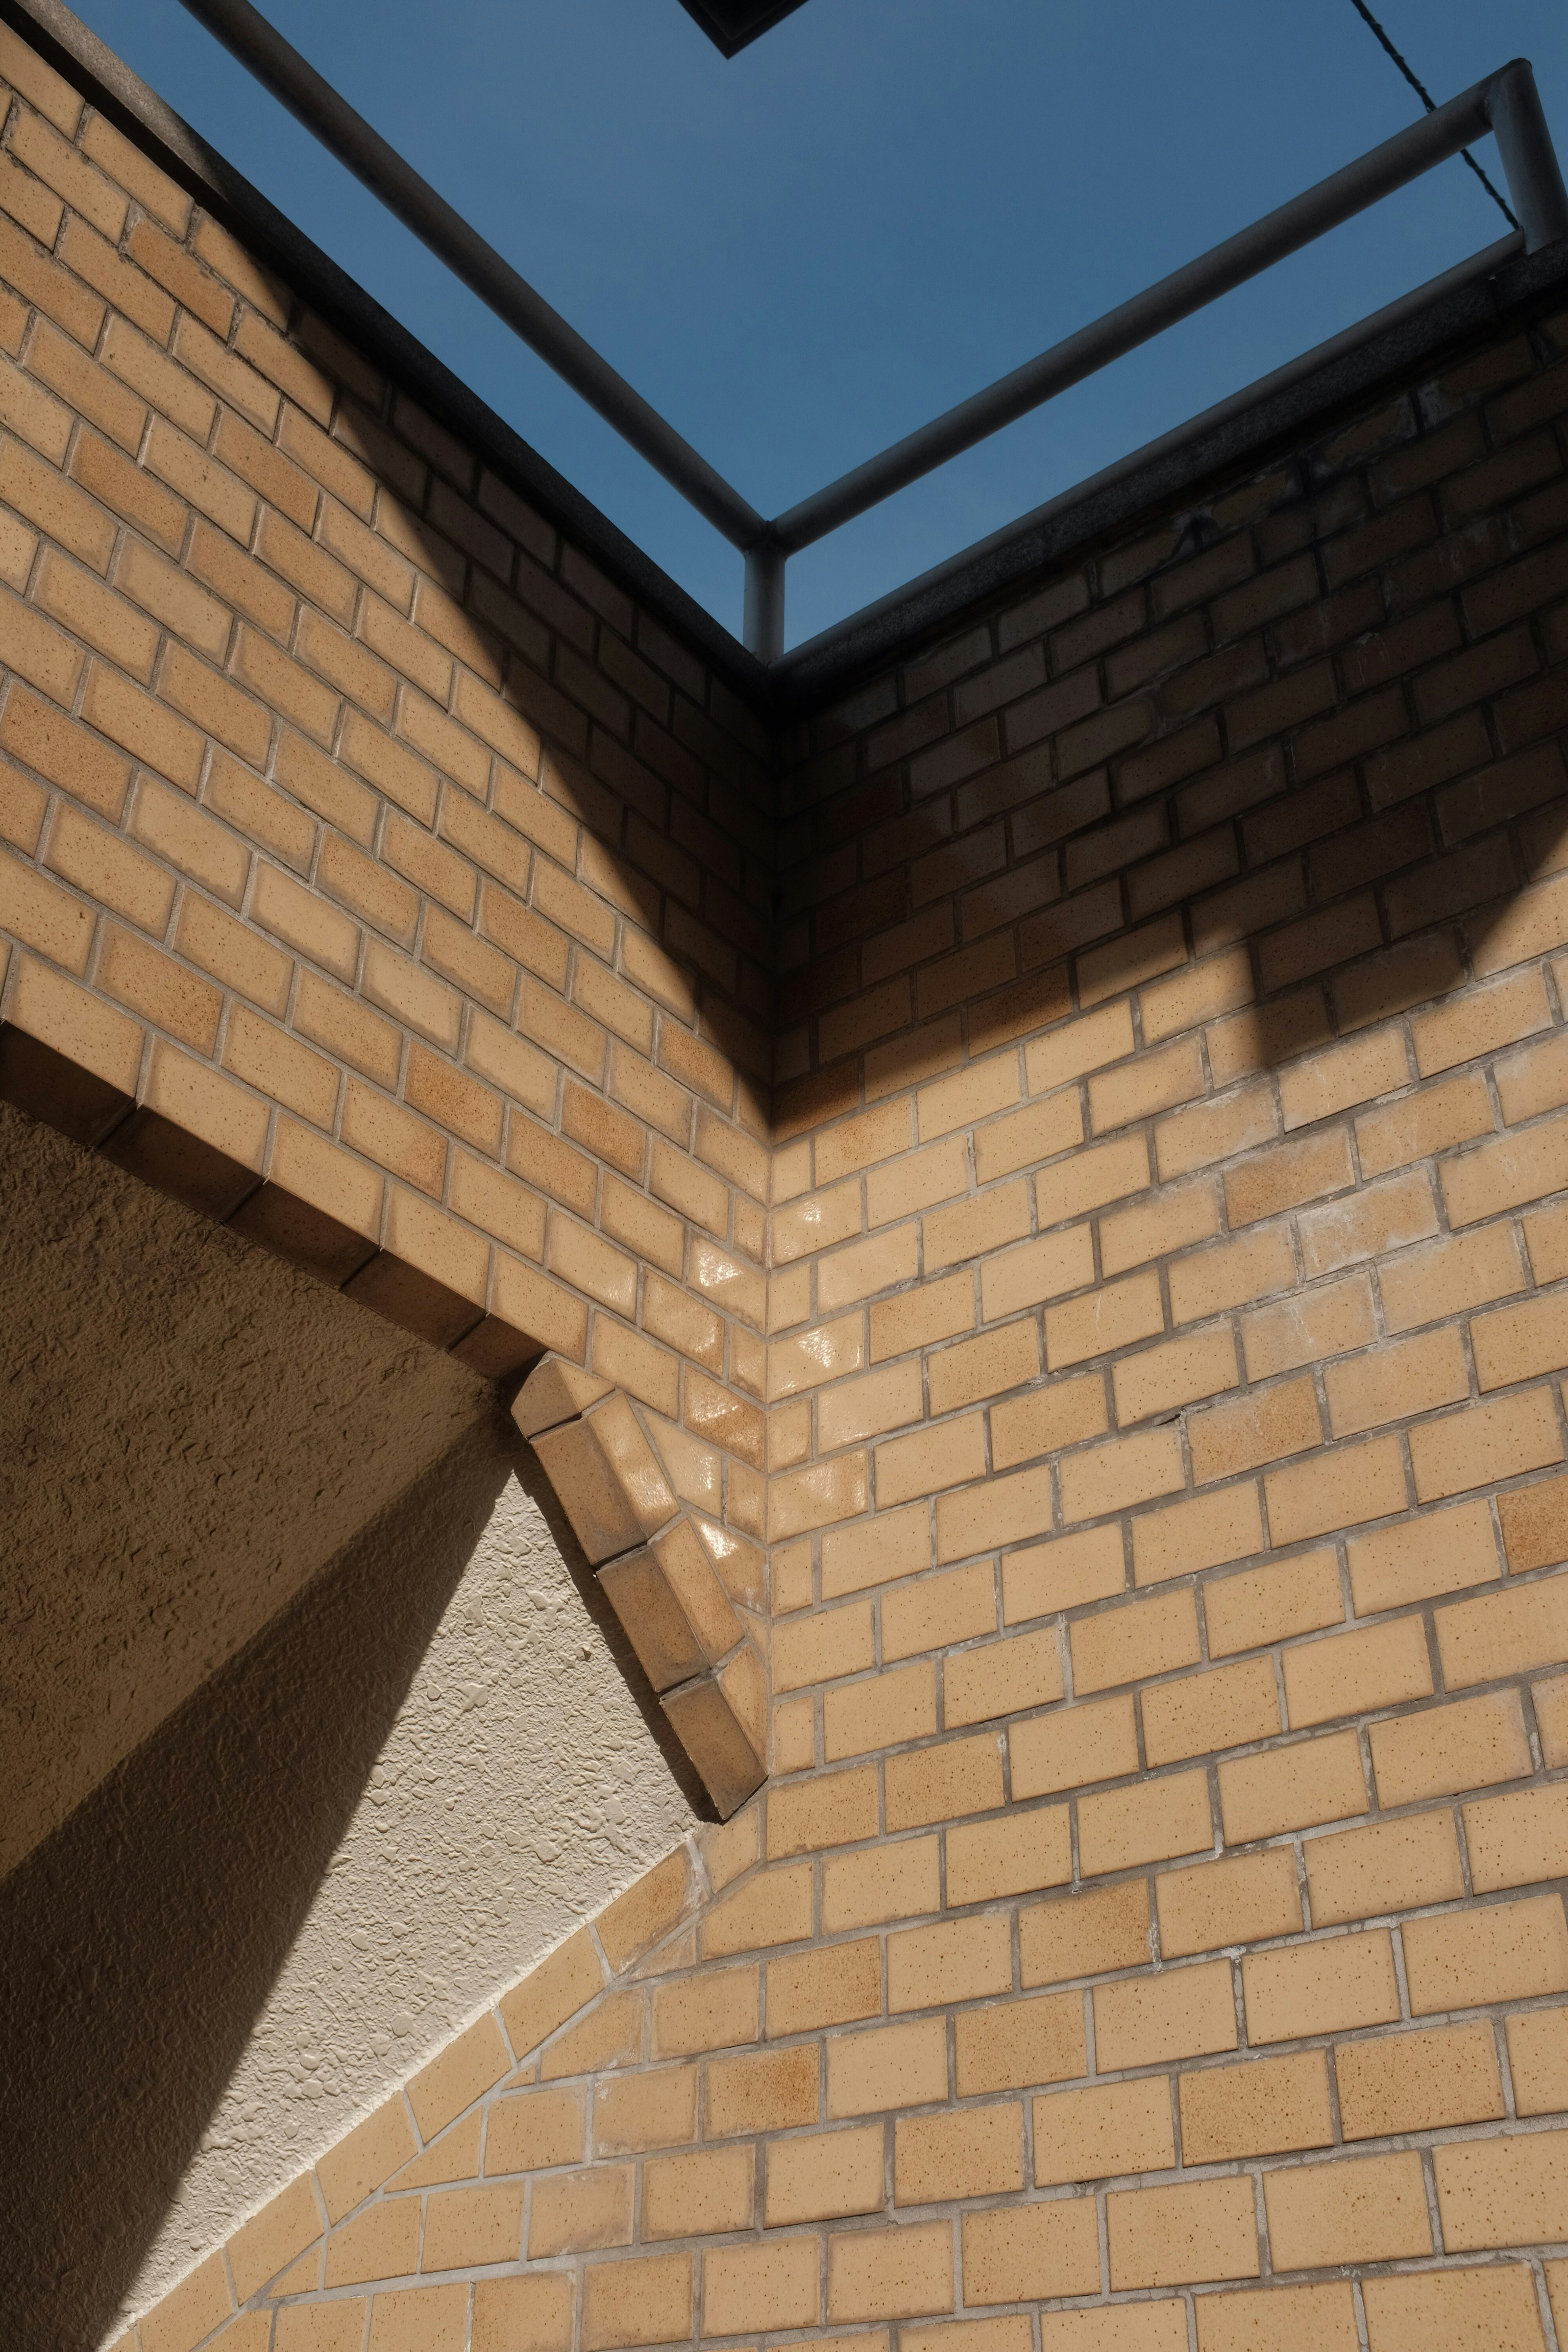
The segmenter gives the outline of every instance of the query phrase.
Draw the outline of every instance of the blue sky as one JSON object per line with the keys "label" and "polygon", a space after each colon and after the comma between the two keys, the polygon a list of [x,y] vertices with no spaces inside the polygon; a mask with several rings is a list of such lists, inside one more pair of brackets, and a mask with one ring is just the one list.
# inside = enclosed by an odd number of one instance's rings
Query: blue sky
{"label": "blue sky", "polygon": [[[757,507],[774,513],[1406,124],[1420,106],[1346,0],[816,0],[727,64],[674,0],[263,1],[271,20]],[[1458,160],[791,562],[788,639],[807,636],[1504,233],[1506,226]],[[176,0],[76,0],[92,29],[728,626],[740,626],[741,559],[228,58]],[[1568,12],[1559,0],[1384,0],[1383,20],[1439,101],[1516,54],[1531,58],[1561,153],[1568,158]]]}

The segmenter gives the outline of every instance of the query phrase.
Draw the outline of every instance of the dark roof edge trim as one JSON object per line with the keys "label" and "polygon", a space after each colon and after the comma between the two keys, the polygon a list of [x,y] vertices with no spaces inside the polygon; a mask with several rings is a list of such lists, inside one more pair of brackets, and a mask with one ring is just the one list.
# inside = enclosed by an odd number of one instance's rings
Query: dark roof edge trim
{"label": "dark roof edge trim", "polygon": [[1121,460],[784,655],[769,671],[781,706],[803,717],[870,672],[914,650],[970,608],[1047,567],[1060,565],[1148,510],[1167,507],[1215,477],[1259,462],[1321,416],[1324,422],[1394,378],[1483,334],[1510,312],[1568,285],[1568,241],[1479,274],[1465,264],[1389,309],[1403,313],[1371,339],[1348,331]]}
{"label": "dark roof edge trim", "polygon": [[803,5],[805,0],[681,0],[681,5],[725,58],[731,59]]}
{"label": "dark roof edge trim", "polygon": [[765,719],[773,699],[767,671],[731,635],[163,100],[60,0],[0,0],[0,16],[145,152],[397,384],[414,396],[687,644]]}

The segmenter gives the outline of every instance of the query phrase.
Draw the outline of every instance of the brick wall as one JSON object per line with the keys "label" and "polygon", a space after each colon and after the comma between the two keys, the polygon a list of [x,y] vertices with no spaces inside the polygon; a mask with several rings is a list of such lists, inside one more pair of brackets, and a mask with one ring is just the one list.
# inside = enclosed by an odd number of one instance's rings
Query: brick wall
{"label": "brick wall", "polygon": [[[752,1546],[764,1535],[763,1367],[769,896],[773,835],[768,739],[731,689],[447,430],[376,373],[35,52],[0,26],[0,1090],[138,1173],[287,1255],[482,1371],[506,1376],[549,1345],[646,1408],[676,1493]],[[748,1569],[733,1597],[759,1608],[760,1575]]]}
{"label": "brick wall", "polygon": [[[11,612],[7,1082],[101,1106],[110,1148],[154,1178],[239,1165],[255,1229],[278,1241],[301,1201],[379,1248],[348,1286],[401,1304],[417,1274],[467,1302],[465,1347],[510,1368],[542,1342],[567,1362],[539,1439],[595,1417],[599,1379],[637,1399],[680,1496],[771,1539],[772,1777],[763,1793],[579,1937],[132,2332],[139,2352],[503,2352],[805,2335],[898,2352],[1146,2352],[1568,2342],[1568,313],[1507,319],[1476,350],[1017,592],[784,733],[776,845],[765,734],[723,687],[195,216],[175,201],[21,52],[4,198],[34,212],[4,249],[26,305],[7,314]],[[301,1163],[376,1189],[374,1224],[295,1182]],[[783,893],[772,1017],[761,913],[775,872]],[[135,324],[142,277],[181,303]]]}

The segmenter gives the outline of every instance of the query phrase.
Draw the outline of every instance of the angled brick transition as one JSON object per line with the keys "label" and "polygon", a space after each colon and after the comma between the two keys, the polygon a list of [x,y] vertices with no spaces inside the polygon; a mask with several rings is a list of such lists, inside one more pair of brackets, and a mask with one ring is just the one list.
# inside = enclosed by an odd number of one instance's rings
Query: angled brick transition
{"label": "angled brick transition", "polygon": [[[266,235],[9,6],[0,182],[0,1093],[498,1381],[716,1814],[333,2146],[279,2149],[277,2191],[163,2301],[115,2323],[120,2352],[569,2352],[827,2339],[851,2352],[1403,2352],[1419,2343],[1563,2352],[1568,2305],[1568,252],[1539,256],[1360,381],[1324,381],[1313,413],[1119,516],[816,694],[789,697],[491,435],[291,280]],[[78,2346],[38,2290],[37,2342]]]}

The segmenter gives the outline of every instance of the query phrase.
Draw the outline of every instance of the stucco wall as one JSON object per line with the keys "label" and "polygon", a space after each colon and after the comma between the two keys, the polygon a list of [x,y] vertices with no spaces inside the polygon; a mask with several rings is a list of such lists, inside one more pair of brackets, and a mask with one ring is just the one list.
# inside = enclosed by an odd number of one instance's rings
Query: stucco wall
{"label": "stucco wall", "polygon": [[15,2036],[0,2069],[41,2123],[16,2193],[60,2270],[89,2264],[75,2315],[84,2333],[111,2323],[110,2288],[142,2308],[536,1958],[680,1838],[691,1813],[542,1509],[542,1482],[485,1382],[341,1297],[5,1107],[0,1107],[0,1449],[7,1640],[4,1804],[12,1868],[0,1885],[0,1951]]}
{"label": "stucco wall", "polygon": [[0,1509],[7,1533],[0,1558],[0,1606],[11,1626],[0,1696],[5,1798],[0,1805],[0,1874],[12,1867],[180,1703],[296,1595],[369,1519],[489,1412],[489,1384],[289,1267],[0,1103]]}
{"label": "stucco wall", "polygon": [[484,1521],[321,1885],[130,2297],[136,2310],[154,2300],[216,2241],[447,2042],[454,2030],[679,1840],[692,1818],[560,1552],[536,1495],[521,1484],[516,1446],[486,1430],[455,1449],[410,1509],[390,1514],[378,1528],[378,1567],[392,1591],[417,1578],[454,1507]]}

